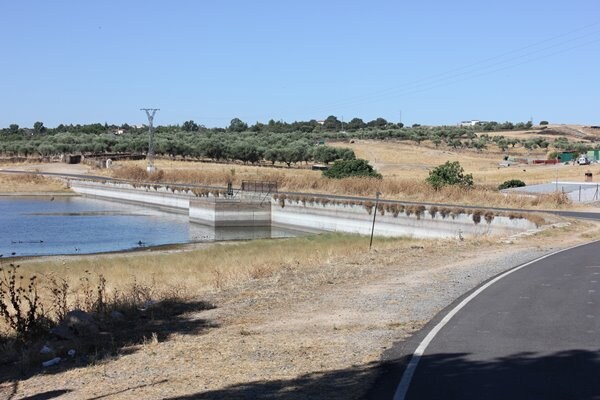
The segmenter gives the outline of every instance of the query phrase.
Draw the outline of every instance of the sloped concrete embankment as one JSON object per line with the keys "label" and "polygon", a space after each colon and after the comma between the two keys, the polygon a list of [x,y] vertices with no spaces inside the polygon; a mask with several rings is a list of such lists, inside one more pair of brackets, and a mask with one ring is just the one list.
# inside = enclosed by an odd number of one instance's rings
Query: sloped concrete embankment
{"label": "sloped concrete embankment", "polygon": [[500,216],[475,210],[441,210],[416,206],[399,209],[380,204],[376,211],[373,204],[354,204],[350,202],[307,202],[286,199],[273,201],[271,214],[272,224],[324,231],[370,234],[373,222],[373,213],[377,211],[374,233],[381,236],[410,236],[416,238],[434,238],[463,237],[494,234],[513,234],[536,228],[536,224],[524,218],[512,218],[508,216]]}
{"label": "sloped concrete embankment", "polygon": [[70,186],[73,191],[82,195],[110,200],[163,208],[173,212],[188,214],[189,210],[189,201],[197,196],[191,191],[178,190],[167,186],[153,185],[143,185],[135,186],[131,184],[106,182],[104,183],[89,181],[70,180]]}
{"label": "sloped concrete embankment", "polygon": [[519,217],[498,215],[480,210],[448,209],[439,209],[435,207],[393,205],[380,203],[376,210],[374,203],[362,201],[330,201],[323,199],[316,201],[307,201],[288,199],[281,195],[259,201],[251,196],[239,198],[234,201],[216,196],[208,192],[201,193],[189,188],[152,185],[144,185],[134,186],[130,184],[105,182],[71,181],[71,187],[75,192],[88,196],[158,207],[181,213],[188,213],[191,222],[214,226],[284,226],[303,230],[319,232],[323,231],[365,234],[370,235],[373,221],[373,213],[377,212],[374,233],[380,236],[409,236],[417,238],[437,238],[460,237],[499,234],[513,234],[537,228],[536,223]]}

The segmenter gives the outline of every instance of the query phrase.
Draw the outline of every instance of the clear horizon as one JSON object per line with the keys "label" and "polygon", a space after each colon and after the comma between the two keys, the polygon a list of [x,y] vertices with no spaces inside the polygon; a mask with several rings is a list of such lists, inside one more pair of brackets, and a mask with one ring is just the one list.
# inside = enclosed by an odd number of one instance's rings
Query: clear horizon
{"label": "clear horizon", "polygon": [[0,32],[6,40],[0,65],[1,98],[0,128],[16,123],[25,128],[40,120],[48,127],[73,123],[144,124],[147,118],[140,108],[157,106],[156,125],[180,124],[189,119],[208,127],[224,127],[236,116],[249,124],[278,120],[321,120],[332,114],[345,121],[358,117],[366,121],[381,117],[391,122],[428,125],[454,125],[463,120],[524,121],[600,125],[595,96],[600,90],[596,67],[600,58],[600,4],[591,0],[563,2],[509,0],[495,5],[473,1],[412,3],[389,1],[306,1],[301,3],[224,1],[212,3],[181,1],[78,2],[71,0],[48,2],[27,0],[0,4],[4,20]]}

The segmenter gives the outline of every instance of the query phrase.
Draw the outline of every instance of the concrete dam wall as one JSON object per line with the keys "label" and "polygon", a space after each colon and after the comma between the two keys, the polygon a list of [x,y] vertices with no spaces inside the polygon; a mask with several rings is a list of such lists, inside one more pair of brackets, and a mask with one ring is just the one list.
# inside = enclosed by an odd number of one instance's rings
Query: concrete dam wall
{"label": "concrete dam wall", "polygon": [[267,227],[271,226],[271,203],[270,199],[264,200],[254,198],[222,199],[211,196],[205,198],[189,200],[189,213],[190,221],[193,222],[216,227]]}
{"label": "concrete dam wall", "polygon": [[166,209],[180,213],[188,213],[189,207],[189,200],[197,198],[192,192],[173,190],[166,186],[150,185],[143,185],[135,186],[131,184],[121,183],[103,183],[92,181],[71,180],[69,183],[72,190],[83,195],[117,201],[148,205]]}
{"label": "concrete dam wall", "polygon": [[344,200],[289,198],[283,195],[266,196],[243,192],[234,197],[224,197],[217,193],[176,186],[172,187],[155,185],[136,185],[121,183],[82,181],[73,180],[69,183],[74,191],[83,195],[159,207],[181,213],[188,213],[191,222],[217,227],[253,227],[284,226],[301,230],[370,234],[373,221],[373,213],[377,213],[374,233],[380,236],[409,236],[417,238],[435,238],[464,237],[495,234],[512,234],[536,228],[536,224],[518,216],[504,216],[478,210],[453,209],[385,203],[379,203],[377,209],[371,201],[348,201]]}
{"label": "concrete dam wall", "polygon": [[370,234],[373,221],[373,213],[377,212],[374,231],[376,235],[385,236],[409,236],[417,238],[442,238],[464,236],[464,237],[491,234],[510,234],[536,228],[535,223],[523,218],[512,218],[504,216],[495,216],[491,217],[474,210],[470,213],[465,209],[463,213],[453,212],[442,212],[416,207],[406,207],[401,211],[380,203],[376,211],[374,205],[366,204],[355,204],[346,201],[336,202],[306,202],[299,200],[286,200],[273,201],[271,215],[273,224],[323,231],[356,233],[366,235]]}

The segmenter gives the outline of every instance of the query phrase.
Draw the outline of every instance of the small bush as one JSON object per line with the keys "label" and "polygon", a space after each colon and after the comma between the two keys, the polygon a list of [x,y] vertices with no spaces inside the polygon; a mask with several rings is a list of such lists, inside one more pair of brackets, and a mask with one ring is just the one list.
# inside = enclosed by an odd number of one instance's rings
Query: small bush
{"label": "small bush", "polygon": [[548,125],[549,123],[549,122],[545,120],[541,120],[543,121],[540,121],[539,125]]}
{"label": "small bush", "polygon": [[375,171],[371,165],[369,165],[367,160],[357,159],[355,160],[341,160],[334,162],[333,166],[329,170],[323,171],[323,176],[330,178],[340,179],[350,177],[371,177],[381,179],[382,175]]}
{"label": "small bush", "polygon": [[441,208],[439,211],[442,217],[442,218],[446,219],[445,218],[452,213],[452,210],[449,208],[443,207],[445,208]]}
{"label": "small bush", "polygon": [[445,161],[447,162],[435,168],[429,172],[429,176],[426,180],[436,191],[447,185],[458,185],[468,187],[473,186],[473,178],[471,174],[464,174],[464,170],[458,161],[451,162],[449,161]]}
{"label": "small bush", "polygon": [[420,219],[422,215],[423,215],[426,210],[426,207],[421,205],[417,206],[416,206],[415,210],[415,214],[418,220],[419,219]]}
{"label": "small bush", "polygon": [[429,208],[429,212],[430,214],[432,219],[434,219],[437,214],[439,210],[437,206],[432,206]]}
{"label": "small bush", "polygon": [[507,188],[523,187],[527,185],[521,180],[517,179],[516,179],[512,179],[504,182],[498,186],[498,190],[509,189]]}
{"label": "small bush", "polygon": [[475,210],[472,215],[473,222],[476,224],[478,224],[481,222],[481,218],[482,212],[481,210]]}
{"label": "small bush", "polygon": [[285,207],[286,195],[284,194],[280,194],[279,196],[278,194],[278,199],[280,207],[283,208]]}
{"label": "small bush", "polygon": [[450,214],[453,219],[454,219],[458,216],[466,213],[466,210],[463,208],[452,208]]}

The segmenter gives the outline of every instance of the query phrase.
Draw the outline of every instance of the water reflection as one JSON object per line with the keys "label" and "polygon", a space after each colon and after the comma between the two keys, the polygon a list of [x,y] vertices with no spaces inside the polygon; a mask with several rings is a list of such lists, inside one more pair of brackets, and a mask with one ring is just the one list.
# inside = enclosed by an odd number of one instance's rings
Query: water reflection
{"label": "water reflection", "polygon": [[213,228],[189,222],[188,216],[170,213],[151,208],[102,200],[79,197],[55,197],[53,201],[49,198],[37,197],[0,198],[0,253],[2,257],[62,254],[86,254],[100,252],[134,249],[143,247],[182,243],[298,236],[304,233],[282,228]]}

